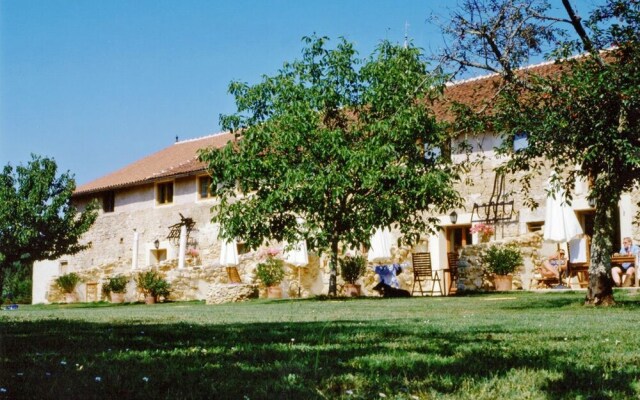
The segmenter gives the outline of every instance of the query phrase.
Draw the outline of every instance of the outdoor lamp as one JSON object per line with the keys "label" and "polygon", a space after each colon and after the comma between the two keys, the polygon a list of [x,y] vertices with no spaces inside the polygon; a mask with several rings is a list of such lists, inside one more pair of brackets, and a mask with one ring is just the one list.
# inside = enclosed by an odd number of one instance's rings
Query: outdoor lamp
{"label": "outdoor lamp", "polygon": [[588,199],[588,204],[591,208],[595,208],[596,204],[596,202],[594,198],[590,197]]}
{"label": "outdoor lamp", "polygon": [[458,216],[456,211],[454,209],[449,215],[451,223],[454,225],[456,224]]}
{"label": "outdoor lamp", "polygon": [[158,239],[157,238],[154,242],[154,246],[156,250],[159,249],[160,243]]}

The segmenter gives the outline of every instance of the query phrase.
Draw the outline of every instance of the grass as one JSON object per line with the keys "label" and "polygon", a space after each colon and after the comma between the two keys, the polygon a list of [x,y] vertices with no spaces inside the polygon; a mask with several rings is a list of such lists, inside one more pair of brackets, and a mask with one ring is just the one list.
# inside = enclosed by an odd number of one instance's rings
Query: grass
{"label": "grass", "polygon": [[640,294],[634,291],[620,291],[616,292],[617,306],[605,309],[582,307],[583,293],[505,293],[444,298],[253,301],[248,303],[210,306],[198,302],[143,305],[76,304],[72,305],[22,306],[16,311],[0,311],[0,399],[112,398],[205,399],[553,399],[623,399],[640,397]]}

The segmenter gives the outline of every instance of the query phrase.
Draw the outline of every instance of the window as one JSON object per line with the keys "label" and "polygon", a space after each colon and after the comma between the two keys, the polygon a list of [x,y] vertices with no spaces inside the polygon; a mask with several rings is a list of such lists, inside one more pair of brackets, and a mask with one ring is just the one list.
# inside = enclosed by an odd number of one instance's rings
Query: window
{"label": "window", "polygon": [[202,176],[198,178],[198,193],[199,199],[205,199],[213,197],[213,194],[211,188],[212,182],[212,178],[209,176]]}
{"label": "window", "polygon": [[167,260],[167,250],[165,249],[154,249],[152,250],[151,251],[151,258],[150,260],[151,264],[155,264],[156,265],[162,262]]}
{"label": "window", "polygon": [[173,202],[173,182],[166,182],[157,184],[156,194],[157,204],[169,204]]}
{"label": "window", "polygon": [[237,242],[237,249],[238,255],[246,254],[250,252],[250,248],[243,242]]}
{"label": "window", "polygon": [[541,231],[544,224],[544,221],[536,221],[532,222],[527,222],[528,233],[529,232],[536,232]]}
{"label": "window", "polygon": [[59,275],[63,275],[68,273],[70,272],[69,267],[68,261],[64,260],[61,260],[59,264]]}
{"label": "window", "polygon": [[115,203],[115,192],[113,191],[108,191],[103,194],[102,201],[102,206],[103,212],[108,213],[112,212],[114,211]]}

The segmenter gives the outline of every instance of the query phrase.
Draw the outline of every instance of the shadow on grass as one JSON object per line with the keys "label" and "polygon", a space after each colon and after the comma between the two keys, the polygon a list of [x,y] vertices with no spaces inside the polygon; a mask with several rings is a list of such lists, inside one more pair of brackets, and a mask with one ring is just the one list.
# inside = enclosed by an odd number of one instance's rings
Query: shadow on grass
{"label": "shadow on grass", "polygon": [[53,320],[32,322],[10,321],[1,327],[0,398],[32,399],[91,398],[190,398],[253,399],[378,398],[380,393],[395,394],[397,398],[450,396],[475,398],[474,389],[481,393],[486,382],[510,382],[515,371],[538,374],[542,377],[531,397],[569,398],[626,398],[638,395],[629,384],[637,377],[638,370],[617,372],[615,377],[596,372],[605,366],[578,367],[570,354],[559,349],[512,346],[508,338],[511,332],[487,328],[448,331],[416,322],[393,325],[387,321],[344,321],[202,325],[182,323],[170,324],[108,324]]}

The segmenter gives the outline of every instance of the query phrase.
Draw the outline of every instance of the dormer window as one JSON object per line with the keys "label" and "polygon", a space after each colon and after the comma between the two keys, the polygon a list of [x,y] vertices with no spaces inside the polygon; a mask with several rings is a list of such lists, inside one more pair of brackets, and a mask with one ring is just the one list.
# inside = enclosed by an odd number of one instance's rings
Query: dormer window
{"label": "dormer window", "polygon": [[160,205],[169,204],[173,203],[173,193],[174,191],[173,182],[164,182],[162,183],[158,183],[156,187],[156,202]]}
{"label": "dormer window", "polygon": [[212,182],[212,178],[209,176],[200,176],[198,179],[198,199],[207,199],[213,197],[213,194],[211,188]]}

